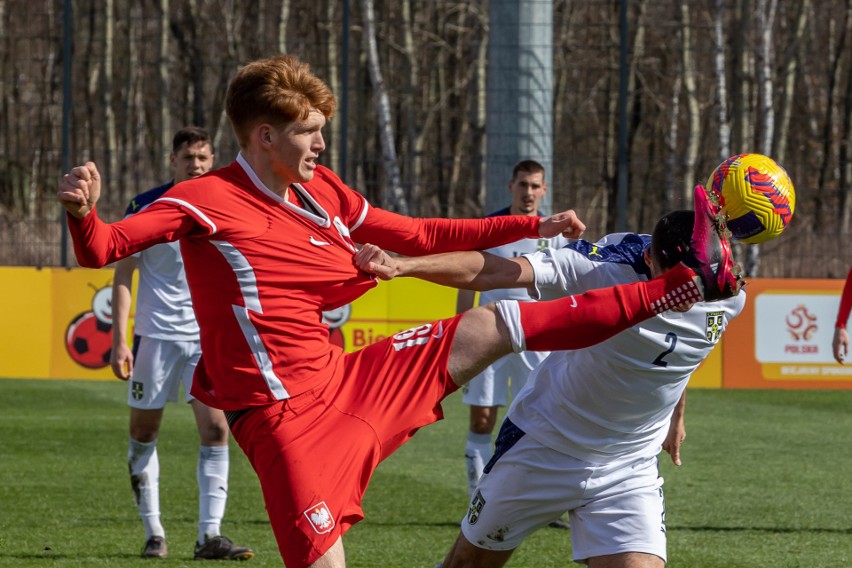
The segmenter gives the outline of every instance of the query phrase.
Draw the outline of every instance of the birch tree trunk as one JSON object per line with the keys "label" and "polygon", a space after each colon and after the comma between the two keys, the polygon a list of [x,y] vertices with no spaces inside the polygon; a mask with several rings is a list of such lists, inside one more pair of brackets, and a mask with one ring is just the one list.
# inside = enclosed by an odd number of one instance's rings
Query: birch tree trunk
{"label": "birch tree trunk", "polygon": [[143,7],[135,2],[129,9],[129,18],[132,23],[128,27],[128,72],[126,76],[126,94],[123,113],[128,126],[122,158],[125,165],[121,169],[120,187],[116,188],[120,194],[121,203],[127,203],[131,197],[130,193],[135,190],[134,183],[141,175],[140,160],[133,158],[137,156],[137,148],[143,147],[145,123],[144,116],[143,98],[140,91],[142,72],[140,61],[140,26],[133,25],[132,22],[141,21]]}
{"label": "birch tree trunk", "polygon": [[[289,23],[290,9],[290,0],[282,0],[281,8],[279,12],[277,36],[277,42],[278,52],[283,54],[287,53],[287,28]],[[329,2],[328,10],[333,11],[333,2]]]}
{"label": "birch tree trunk", "polygon": [[780,115],[777,128],[775,134],[773,158],[781,164],[785,163],[788,136],[795,92],[797,70],[799,61],[802,56],[802,40],[807,23],[811,0],[802,0],[798,12],[792,44],[786,55],[787,59],[784,68],[783,80],[784,84],[782,96]]}
{"label": "birch tree trunk", "polygon": [[[338,36],[335,31],[339,27],[336,23],[336,2],[327,2],[325,17],[328,23],[324,28],[328,38],[327,46],[329,66],[328,73],[328,83],[332,93],[339,94],[341,90],[341,79],[339,62],[343,59],[338,50]],[[327,128],[332,143],[329,154],[329,167],[336,172],[340,172],[341,147],[348,142],[341,138],[341,124],[340,119],[330,121]],[[282,17],[289,19],[289,0],[284,0],[284,4],[288,4],[286,14],[284,14],[284,7],[282,4]],[[337,116],[346,116],[341,111]],[[344,76],[343,81],[348,80]]]}
{"label": "birch tree trunk", "polygon": [[700,137],[700,109],[696,89],[696,75],[691,36],[690,10],[686,0],[681,0],[680,5],[680,12],[682,28],[681,32],[682,36],[683,81],[687,105],[687,127],[684,153],[683,174],[683,193],[684,203],[691,206],[693,200],[692,193],[695,183],[695,173]]}
{"label": "birch tree trunk", "polygon": [[159,103],[160,121],[160,129],[159,137],[152,136],[152,140],[159,138],[160,147],[156,150],[160,156],[158,177],[162,179],[169,170],[169,159],[171,140],[173,136],[170,115],[170,96],[169,53],[169,29],[170,25],[169,6],[169,0],[159,0],[160,14],[160,32],[158,58],[158,73],[160,84],[160,99]]}
{"label": "birch tree trunk", "polygon": [[384,168],[387,179],[387,188],[385,192],[384,204],[388,209],[408,216],[408,203],[402,187],[400,173],[395,149],[389,98],[385,86],[380,64],[376,36],[374,7],[373,0],[361,0],[364,22],[364,37],[368,71],[374,91],[378,128],[378,133],[381,145]]}
{"label": "birch tree trunk", "polygon": [[[106,169],[105,179],[114,182],[114,177],[118,170],[117,161],[117,148],[115,115],[112,96],[114,84],[113,77],[113,70],[114,22],[114,0],[105,0],[104,5],[105,12],[104,21],[103,69],[101,95],[104,108]],[[107,202],[115,200],[107,198]]]}
{"label": "birch tree trunk", "polygon": [[741,153],[751,145],[749,141],[751,129],[748,109],[749,91],[749,84],[748,80],[750,51],[749,46],[745,39],[750,36],[750,0],[735,0],[735,12],[737,16],[736,32],[733,39],[733,79],[731,91],[732,103],[732,124],[734,128],[732,135],[732,142],[733,150],[729,153],[734,154]]}
{"label": "birch tree trunk", "polygon": [[405,75],[405,88],[402,95],[401,111],[406,114],[404,123],[407,130],[408,152],[410,166],[409,171],[410,204],[413,210],[418,210],[418,205],[422,197],[422,188],[420,183],[423,165],[423,147],[426,131],[418,126],[418,120],[415,110],[415,95],[421,93],[419,60],[421,56],[417,51],[412,28],[412,13],[411,0],[401,0],[402,20],[402,46],[408,71]]}
{"label": "birch tree trunk", "polygon": [[773,96],[773,78],[771,69],[773,57],[772,34],[777,6],[777,0],[757,0],[757,13],[764,17],[756,19],[760,26],[760,54],[757,68],[758,84],[758,98],[760,106],[758,137],[758,146],[760,153],[769,156],[773,154],[772,142],[774,137],[775,116]]}
{"label": "birch tree trunk", "polygon": [[731,129],[729,115],[729,108],[726,75],[725,46],[724,30],[725,0],[716,0],[713,22],[714,38],[714,57],[716,81],[716,91],[717,119],[719,131],[719,162],[724,160],[731,155],[730,149]]}
{"label": "birch tree trunk", "polygon": [[[677,69],[674,74],[674,81],[670,101],[670,106],[668,114],[668,127],[666,131],[666,167],[669,172],[679,171],[678,136],[680,116],[680,101],[682,93],[681,69]],[[675,203],[677,195],[674,176],[666,176],[664,189],[663,210],[667,212],[673,210],[677,207]]]}

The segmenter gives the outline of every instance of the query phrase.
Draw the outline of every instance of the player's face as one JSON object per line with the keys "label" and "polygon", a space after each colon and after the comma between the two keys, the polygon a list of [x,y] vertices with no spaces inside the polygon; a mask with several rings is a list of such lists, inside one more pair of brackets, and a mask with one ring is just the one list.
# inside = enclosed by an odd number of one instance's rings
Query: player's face
{"label": "player's face", "polygon": [[310,181],[313,177],[317,164],[316,160],[326,147],[321,131],[326,122],[325,116],[318,111],[312,110],[306,120],[292,122],[280,129],[270,129],[269,133],[270,137],[271,155],[274,170],[283,180],[287,184],[305,182]]}
{"label": "player's face", "polygon": [[544,176],[542,172],[533,173],[529,172],[519,171],[515,177],[509,183],[509,191],[511,195],[511,203],[510,210],[512,214],[529,216],[537,214],[540,202],[545,193],[547,187],[544,180]]}
{"label": "player's face", "polygon": [[176,153],[171,154],[170,159],[174,174],[174,178],[176,183],[197,177],[206,173],[212,168],[213,162],[213,154],[210,144],[206,142],[197,142],[193,144],[184,143]]}

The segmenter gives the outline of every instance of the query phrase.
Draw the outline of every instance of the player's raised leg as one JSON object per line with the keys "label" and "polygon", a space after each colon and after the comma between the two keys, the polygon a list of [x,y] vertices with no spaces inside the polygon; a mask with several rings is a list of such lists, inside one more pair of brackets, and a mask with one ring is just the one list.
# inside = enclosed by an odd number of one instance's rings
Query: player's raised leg
{"label": "player's raised leg", "polygon": [[705,300],[716,300],[736,295],[742,285],[718,208],[711,203],[703,187],[695,188],[695,221],[690,247],[683,262],[653,280],[599,289],[549,302],[530,302],[502,301],[473,309],[464,314],[455,337],[448,368],[457,384],[464,384],[491,362],[512,351],[549,351],[577,349],[596,344],[655,315],[684,304]]}

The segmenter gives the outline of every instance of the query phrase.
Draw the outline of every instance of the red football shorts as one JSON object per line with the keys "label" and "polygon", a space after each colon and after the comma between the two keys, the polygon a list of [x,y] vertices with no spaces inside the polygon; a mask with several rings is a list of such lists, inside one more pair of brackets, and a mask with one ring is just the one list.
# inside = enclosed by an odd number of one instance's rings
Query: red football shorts
{"label": "red football shorts", "polygon": [[440,401],[458,388],[447,371],[450,349],[460,316],[414,328],[340,358],[331,381],[326,385],[274,404],[249,411],[239,418],[233,427],[233,434],[258,475],[268,513],[284,563],[289,568],[305,567],[318,560],[348,528],[363,518],[362,497],[376,466],[414,435],[418,429],[443,418]]}

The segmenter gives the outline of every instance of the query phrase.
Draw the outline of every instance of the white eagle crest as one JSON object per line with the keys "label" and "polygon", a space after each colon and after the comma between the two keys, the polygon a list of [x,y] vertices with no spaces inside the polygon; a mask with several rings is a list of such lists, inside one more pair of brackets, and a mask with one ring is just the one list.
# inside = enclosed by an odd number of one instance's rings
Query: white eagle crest
{"label": "white eagle crest", "polygon": [[327,528],[332,522],[330,514],[327,508],[323,508],[313,511],[310,516],[311,520],[318,528],[323,529]]}

